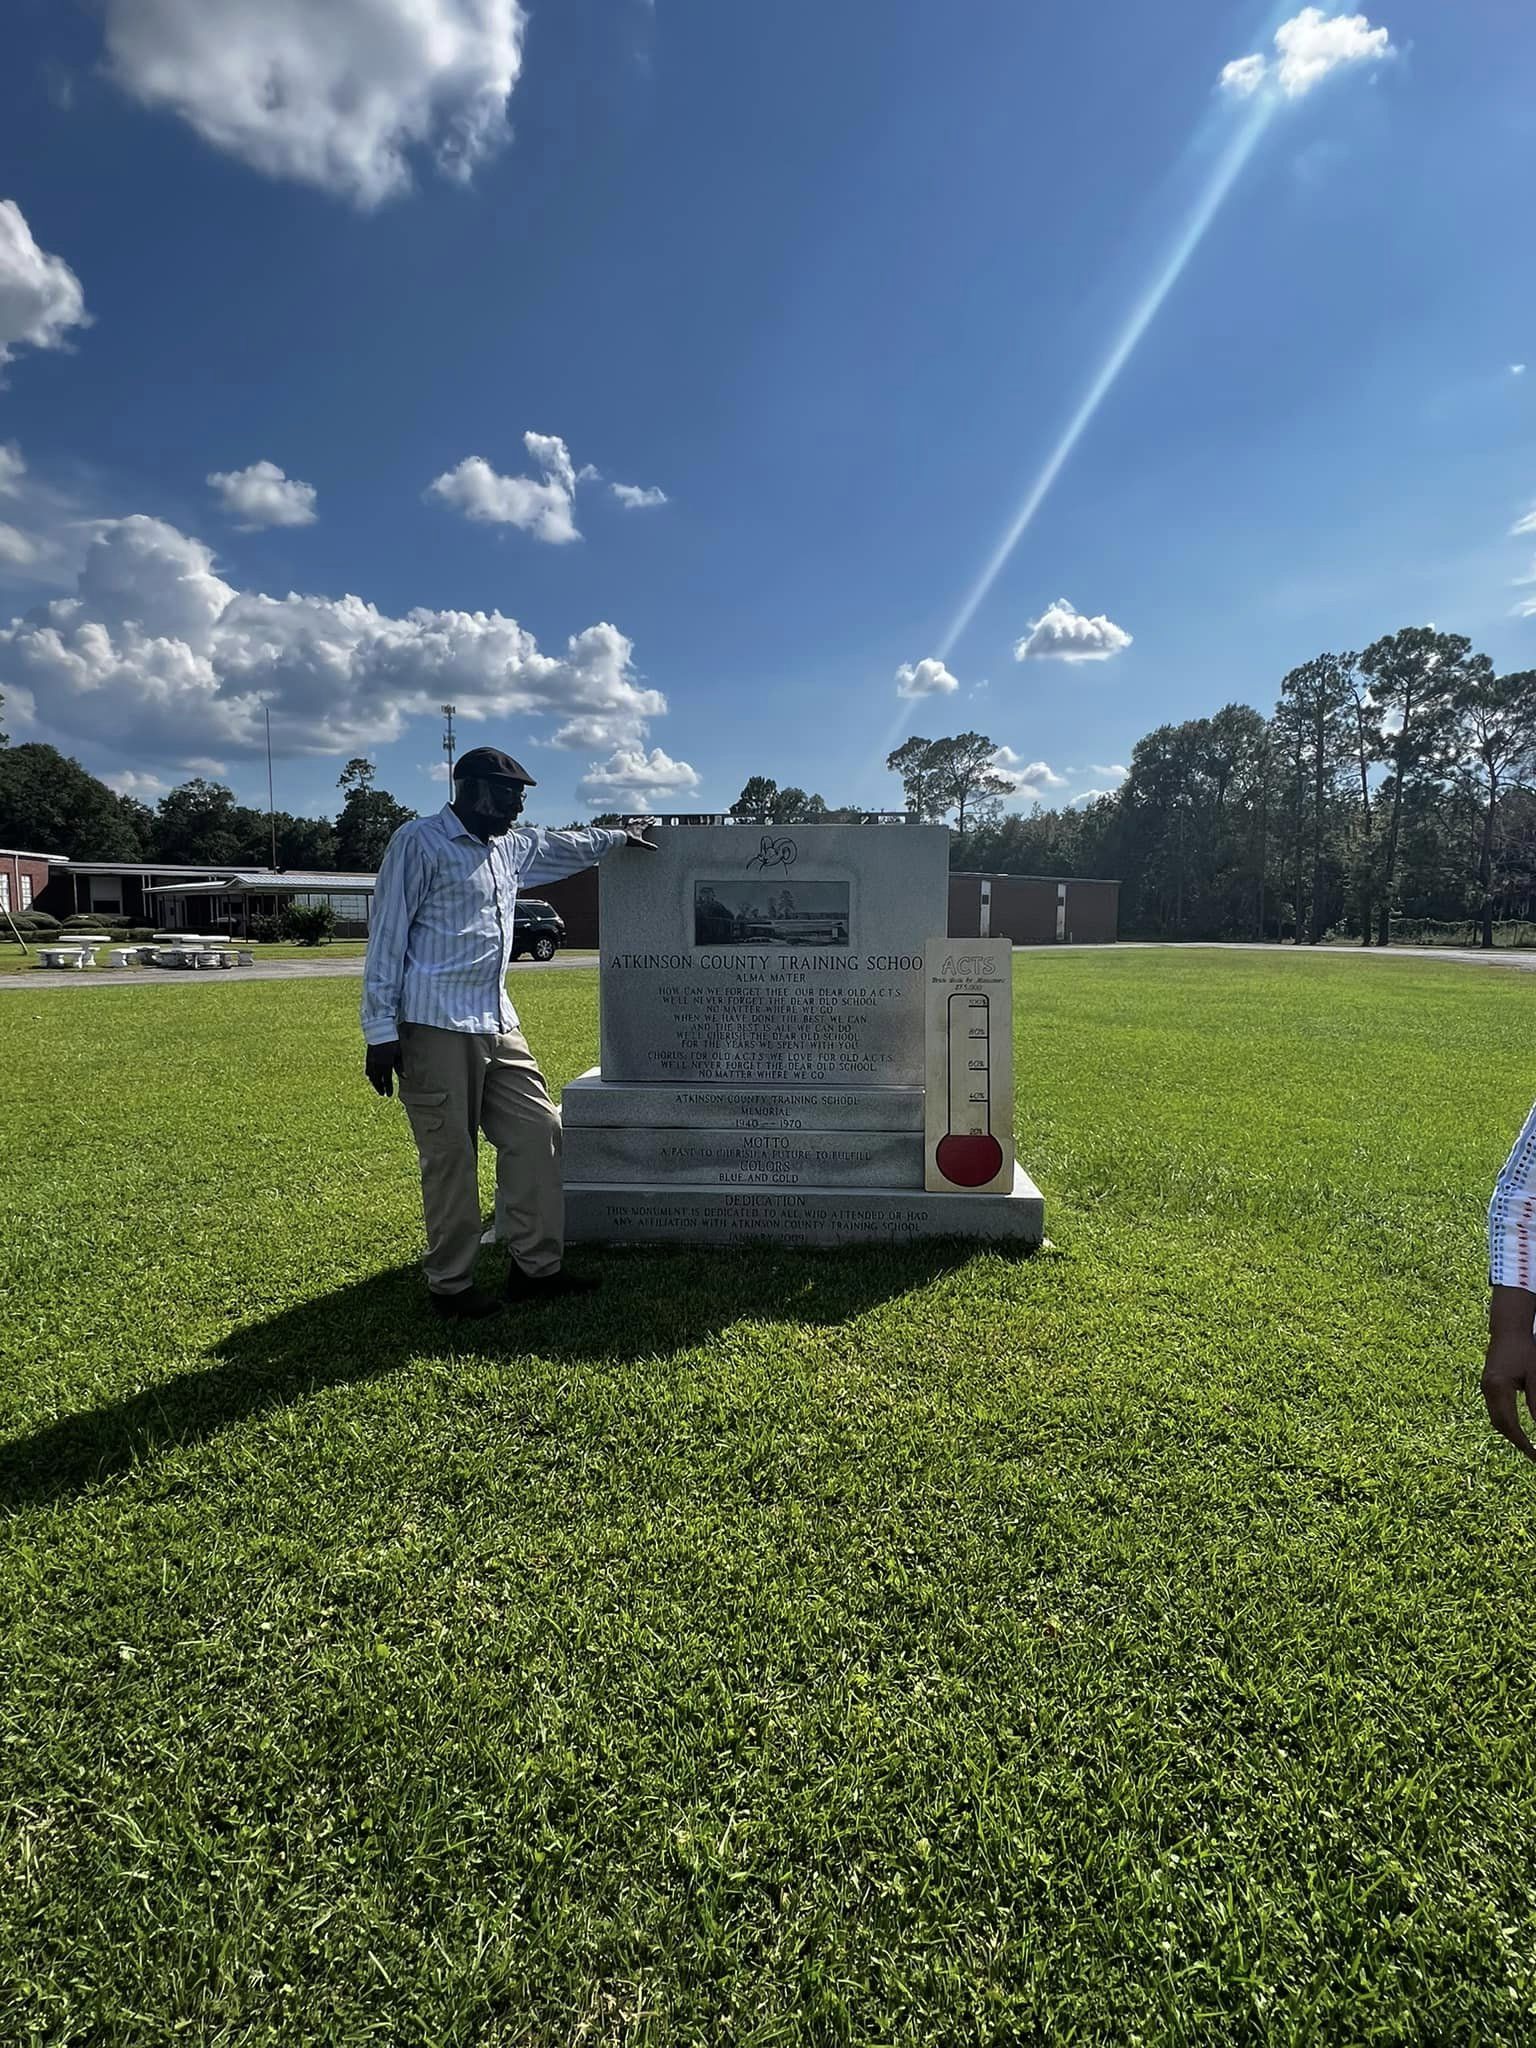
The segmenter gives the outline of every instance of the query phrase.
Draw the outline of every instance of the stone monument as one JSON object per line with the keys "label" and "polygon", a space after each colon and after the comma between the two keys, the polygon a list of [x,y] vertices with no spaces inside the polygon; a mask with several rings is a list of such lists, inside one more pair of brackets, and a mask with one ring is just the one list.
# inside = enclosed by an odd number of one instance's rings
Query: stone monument
{"label": "stone monument", "polygon": [[[1037,1246],[1044,1230],[1042,1197],[1022,1169],[991,1177],[986,1191],[926,1186],[925,1081],[928,1072],[926,952],[946,945],[948,832],[941,826],[712,826],[657,829],[657,854],[609,862],[601,869],[600,1066],[567,1085],[563,1097],[567,1234],[570,1242],[848,1244],[956,1235]],[[974,984],[974,960],[955,985],[963,996]],[[993,1052],[1007,1063],[1011,1083],[1011,1038]]]}

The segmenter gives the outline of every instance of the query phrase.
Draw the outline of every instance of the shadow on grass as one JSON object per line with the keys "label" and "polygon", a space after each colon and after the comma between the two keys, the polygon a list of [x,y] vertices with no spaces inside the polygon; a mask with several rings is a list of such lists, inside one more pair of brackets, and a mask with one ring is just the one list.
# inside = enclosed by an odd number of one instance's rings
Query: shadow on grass
{"label": "shadow on grass", "polygon": [[[469,1353],[479,1358],[530,1353],[569,1364],[617,1364],[689,1350],[738,1320],[835,1325],[915,1289],[992,1248],[953,1239],[897,1249],[577,1251],[571,1269],[599,1273],[604,1284],[594,1295],[512,1308],[495,1320],[467,1325],[442,1324],[431,1313],[414,1263],[311,1300],[230,1332],[202,1366],[0,1445],[0,1509],[42,1504],[79,1494],[167,1448],[200,1442],[247,1417],[289,1404],[323,1388],[375,1379],[423,1359]],[[481,1283],[495,1285],[501,1261],[485,1260]]]}

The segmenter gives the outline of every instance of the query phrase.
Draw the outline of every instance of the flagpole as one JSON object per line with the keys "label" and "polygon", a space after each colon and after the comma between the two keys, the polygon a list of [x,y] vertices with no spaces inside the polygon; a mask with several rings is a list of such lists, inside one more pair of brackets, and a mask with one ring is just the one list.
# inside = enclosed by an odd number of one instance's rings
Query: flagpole
{"label": "flagpole", "polygon": [[264,704],[266,731],[266,744],[269,790],[269,811],[271,866],[275,874],[277,867],[277,844],[271,736],[270,707]]}

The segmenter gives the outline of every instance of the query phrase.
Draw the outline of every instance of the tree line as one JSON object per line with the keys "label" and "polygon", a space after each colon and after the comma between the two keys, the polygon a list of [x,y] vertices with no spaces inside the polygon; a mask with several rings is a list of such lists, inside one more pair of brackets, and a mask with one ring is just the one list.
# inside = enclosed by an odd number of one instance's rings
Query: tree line
{"label": "tree line", "polygon": [[1175,938],[1287,938],[1314,945],[1331,933],[1387,945],[1396,920],[1472,925],[1487,947],[1499,922],[1530,922],[1536,908],[1536,670],[1502,674],[1462,636],[1419,626],[1385,636],[1359,652],[1319,654],[1285,676],[1271,717],[1234,702],[1205,718],[1161,726],[1137,743],[1122,787],[1083,809],[1002,815],[1000,803],[984,804],[952,844],[953,865],[982,871],[1103,876],[1121,880],[1121,929],[1129,934]]}
{"label": "tree line", "polygon": [[[1174,938],[1270,938],[1316,943],[1331,933],[1385,945],[1397,920],[1474,925],[1487,946],[1497,924],[1536,920],[1536,669],[1500,675],[1464,636],[1416,626],[1383,637],[1361,651],[1319,654],[1284,677],[1272,715],[1232,702],[1207,717],[1161,726],[1137,742],[1121,788],[1080,808],[1003,809],[1015,787],[990,736],[974,731],[936,739],[913,737],[887,757],[912,815],[952,823],[951,866],[984,872],[1118,878],[1121,926],[1126,935]],[[0,843],[89,859],[261,868],[273,863],[273,820],[216,782],[196,777],[165,794],[154,808],[111,789],[49,745],[8,746],[0,733]],[[395,828],[415,814],[378,786],[371,763],[354,757],[338,778],[344,799],[334,820],[276,814],[276,863],[280,868],[373,872]],[[840,823],[869,815],[864,807],[830,807],[819,793],[754,774],[729,812],[744,824]]]}
{"label": "tree line", "polygon": [[[907,810],[926,821],[942,821],[955,811],[957,832],[965,834],[968,819],[992,815],[988,805],[1000,810],[1000,797],[1013,791],[1015,783],[995,770],[996,743],[980,733],[971,732],[935,741],[915,737],[887,758],[887,768],[901,777]],[[822,796],[793,785],[782,787],[772,778],[756,774],[747,781],[739,797],[729,808],[729,815],[740,823],[769,824],[856,822],[871,815],[868,806],[829,807]]]}
{"label": "tree line", "polygon": [[337,783],[345,796],[334,819],[302,817],[280,810],[274,814],[238,803],[227,785],[198,776],[168,791],[153,808],[132,796],[118,794],[73,759],[42,743],[8,746],[0,734],[0,843],[81,860],[163,863],[169,865],[373,873],[395,828],[417,815],[376,784],[374,766],[361,756],[348,761]]}

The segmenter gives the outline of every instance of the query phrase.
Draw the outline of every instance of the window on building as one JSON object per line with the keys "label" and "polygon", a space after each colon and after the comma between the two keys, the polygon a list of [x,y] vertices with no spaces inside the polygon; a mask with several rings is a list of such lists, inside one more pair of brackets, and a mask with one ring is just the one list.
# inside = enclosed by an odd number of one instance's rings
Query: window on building
{"label": "window on building", "polygon": [[363,892],[335,892],[311,891],[296,893],[294,900],[301,905],[329,905],[338,922],[367,923],[371,898]]}
{"label": "window on building", "polygon": [[33,899],[33,887],[31,875],[23,873],[20,877],[20,906],[23,911],[30,909]]}
{"label": "window on building", "polygon": [[0,913],[9,913],[11,909],[10,888],[10,876],[6,873],[0,871]]}

